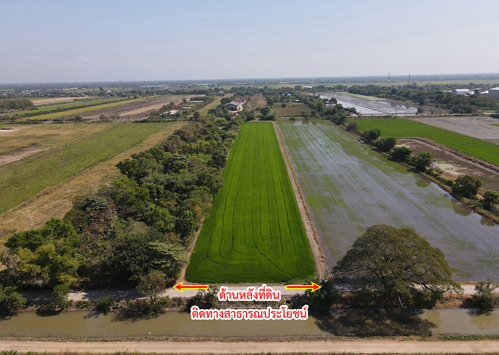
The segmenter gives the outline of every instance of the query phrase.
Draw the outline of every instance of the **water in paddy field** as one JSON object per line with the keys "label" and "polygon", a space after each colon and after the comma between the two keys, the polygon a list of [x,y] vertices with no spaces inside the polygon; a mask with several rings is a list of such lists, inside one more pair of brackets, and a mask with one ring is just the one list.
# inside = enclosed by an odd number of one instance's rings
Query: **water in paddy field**
{"label": "water in paddy field", "polygon": [[322,98],[328,98],[333,97],[337,99],[338,103],[345,107],[349,108],[353,107],[360,113],[364,115],[384,115],[407,116],[415,115],[417,112],[417,108],[407,105],[394,103],[394,102],[382,100],[368,100],[347,95],[332,93],[325,96],[319,96]]}
{"label": "water in paddy field", "polygon": [[309,200],[323,244],[329,266],[333,266],[346,252],[357,238],[370,226],[377,224],[387,224],[398,228],[407,227],[415,229],[418,234],[428,240],[432,246],[440,248],[444,253],[458,281],[480,281],[489,278],[499,281],[499,226],[453,199],[441,188],[397,163],[389,161],[360,142],[352,135],[328,122],[300,123],[278,122],[301,183]]}
{"label": "water in paddy field", "polygon": [[432,333],[443,334],[499,334],[499,310],[488,314],[476,315],[469,310],[457,309],[428,310],[420,314],[411,314],[403,309],[377,309],[371,310],[359,309],[335,310],[331,314],[309,316],[308,320],[298,321],[286,320],[274,321],[270,320],[244,321],[231,320],[227,321],[206,321],[190,320],[190,313],[176,312],[167,312],[155,318],[128,318],[119,313],[104,314],[96,312],[80,311],[41,316],[34,312],[24,312],[10,318],[0,320],[0,336],[9,337],[63,337],[67,338],[92,337],[159,336],[215,336],[226,337],[235,336],[242,337],[246,336],[327,335],[428,335]]}

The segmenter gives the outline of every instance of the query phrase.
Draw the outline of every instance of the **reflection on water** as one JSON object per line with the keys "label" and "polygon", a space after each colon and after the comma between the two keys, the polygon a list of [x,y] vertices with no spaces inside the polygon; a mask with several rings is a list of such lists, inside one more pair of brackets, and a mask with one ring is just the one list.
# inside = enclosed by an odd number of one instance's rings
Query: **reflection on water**
{"label": "reflection on water", "polygon": [[452,309],[430,310],[417,314],[409,312],[404,309],[347,309],[345,310],[336,310],[326,315],[310,315],[307,321],[265,321],[192,321],[188,313],[170,312],[149,319],[124,313],[106,314],[82,311],[61,313],[50,317],[43,317],[34,312],[25,312],[13,317],[0,320],[0,336],[41,337],[114,337],[151,335],[156,336],[269,336],[304,335],[369,336],[396,335],[405,336],[412,335],[427,336],[432,333],[445,334],[499,334],[499,310],[483,314],[475,313],[465,309]]}
{"label": "reflection on water", "polygon": [[326,331],[337,336],[407,336],[411,335],[426,336],[431,336],[431,330],[434,326],[433,323],[405,309],[398,308],[396,309],[353,309],[337,311],[328,316],[317,316],[316,323],[321,330]]}
{"label": "reflection on water", "polygon": [[423,187],[423,188],[427,187],[431,185],[431,182],[424,178],[420,176],[416,176],[416,185],[419,187]]}
{"label": "reflection on water", "polygon": [[463,203],[455,200],[453,204],[452,202],[452,207],[455,213],[462,216],[466,216],[470,215],[473,211],[467,206]]}
{"label": "reflection on water", "polygon": [[427,310],[422,316],[422,318],[435,324],[434,333],[441,334],[479,334],[484,335],[495,334],[499,334],[499,311],[497,310],[485,313],[480,313],[464,309],[447,309],[443,310]]}

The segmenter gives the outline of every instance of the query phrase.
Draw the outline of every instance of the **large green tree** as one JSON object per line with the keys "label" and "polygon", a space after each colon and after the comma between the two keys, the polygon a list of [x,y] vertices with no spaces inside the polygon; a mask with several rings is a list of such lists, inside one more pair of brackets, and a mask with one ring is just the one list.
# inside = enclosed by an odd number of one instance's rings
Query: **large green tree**
{"label": "large green tree", "polygon": [[9,249],[7,257],[3,258],[11,274],[16,280],[29,282],[39,280],[45,284],[51,286],[58,284],[63,284],[70,285],[76,282],[78,278],[77,271],[80,265],[77,252],[78,240],[78,236],[76,231],[72,226],[70,222],[52,219],[42,228],[14,234],[4,245]]}
{"label": "large green tree", "polygon": [[418,308],[433,307],[447,290],[460,291],[460,286],[452,280],[450,268],[441,250],[431,246],[429,242],[419,236],[412,230],[405,228],[399,229],[386,225],[374,225],[355,241],[352,247],[338,263],[333,270],[335,277],[353,280],[353,286],[358,295],[357,299],[360,303],[374,305],[400,305]]}
{"label": "large green tree", "polygon": [[469,175],[465,175],[463,176],[459,176],[454,182],[453,188],[453,192],[464,197],[469,198],[474,198],[477,194],[479,190],[482,185],[482,181],[479,179]]}

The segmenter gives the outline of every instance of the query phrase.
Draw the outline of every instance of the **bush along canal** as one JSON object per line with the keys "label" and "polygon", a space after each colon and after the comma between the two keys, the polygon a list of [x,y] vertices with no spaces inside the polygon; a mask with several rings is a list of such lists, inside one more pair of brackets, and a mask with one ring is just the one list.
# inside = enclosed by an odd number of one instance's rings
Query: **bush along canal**
{"label": "bush along canal", "polygon": [[488,279],[499,281],[499,227],[454,199],[437,185],[372,151],[353,136],[329,122],[283,122],[278,123],[314,215],[319,234],[323,237],[323,248],[330,266],[342,257],[358,237],[374,224],[387,224],[398,228],[405,227],[412,228],[434,246],[442,250],[458,281],[478,281]]}

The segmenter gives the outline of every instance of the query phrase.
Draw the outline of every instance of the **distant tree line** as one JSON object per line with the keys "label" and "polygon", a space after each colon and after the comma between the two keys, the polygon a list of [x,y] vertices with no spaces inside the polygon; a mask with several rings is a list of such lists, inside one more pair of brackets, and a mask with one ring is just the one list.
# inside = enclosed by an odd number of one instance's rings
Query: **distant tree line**
{"label": "distant tree line", "polygon": [[29,109],[34,107],[34,105],[31,100],[24,98],[12,98],[10,99],[0,99],[0,110],[10,109],[12,110],[25,109]]}

